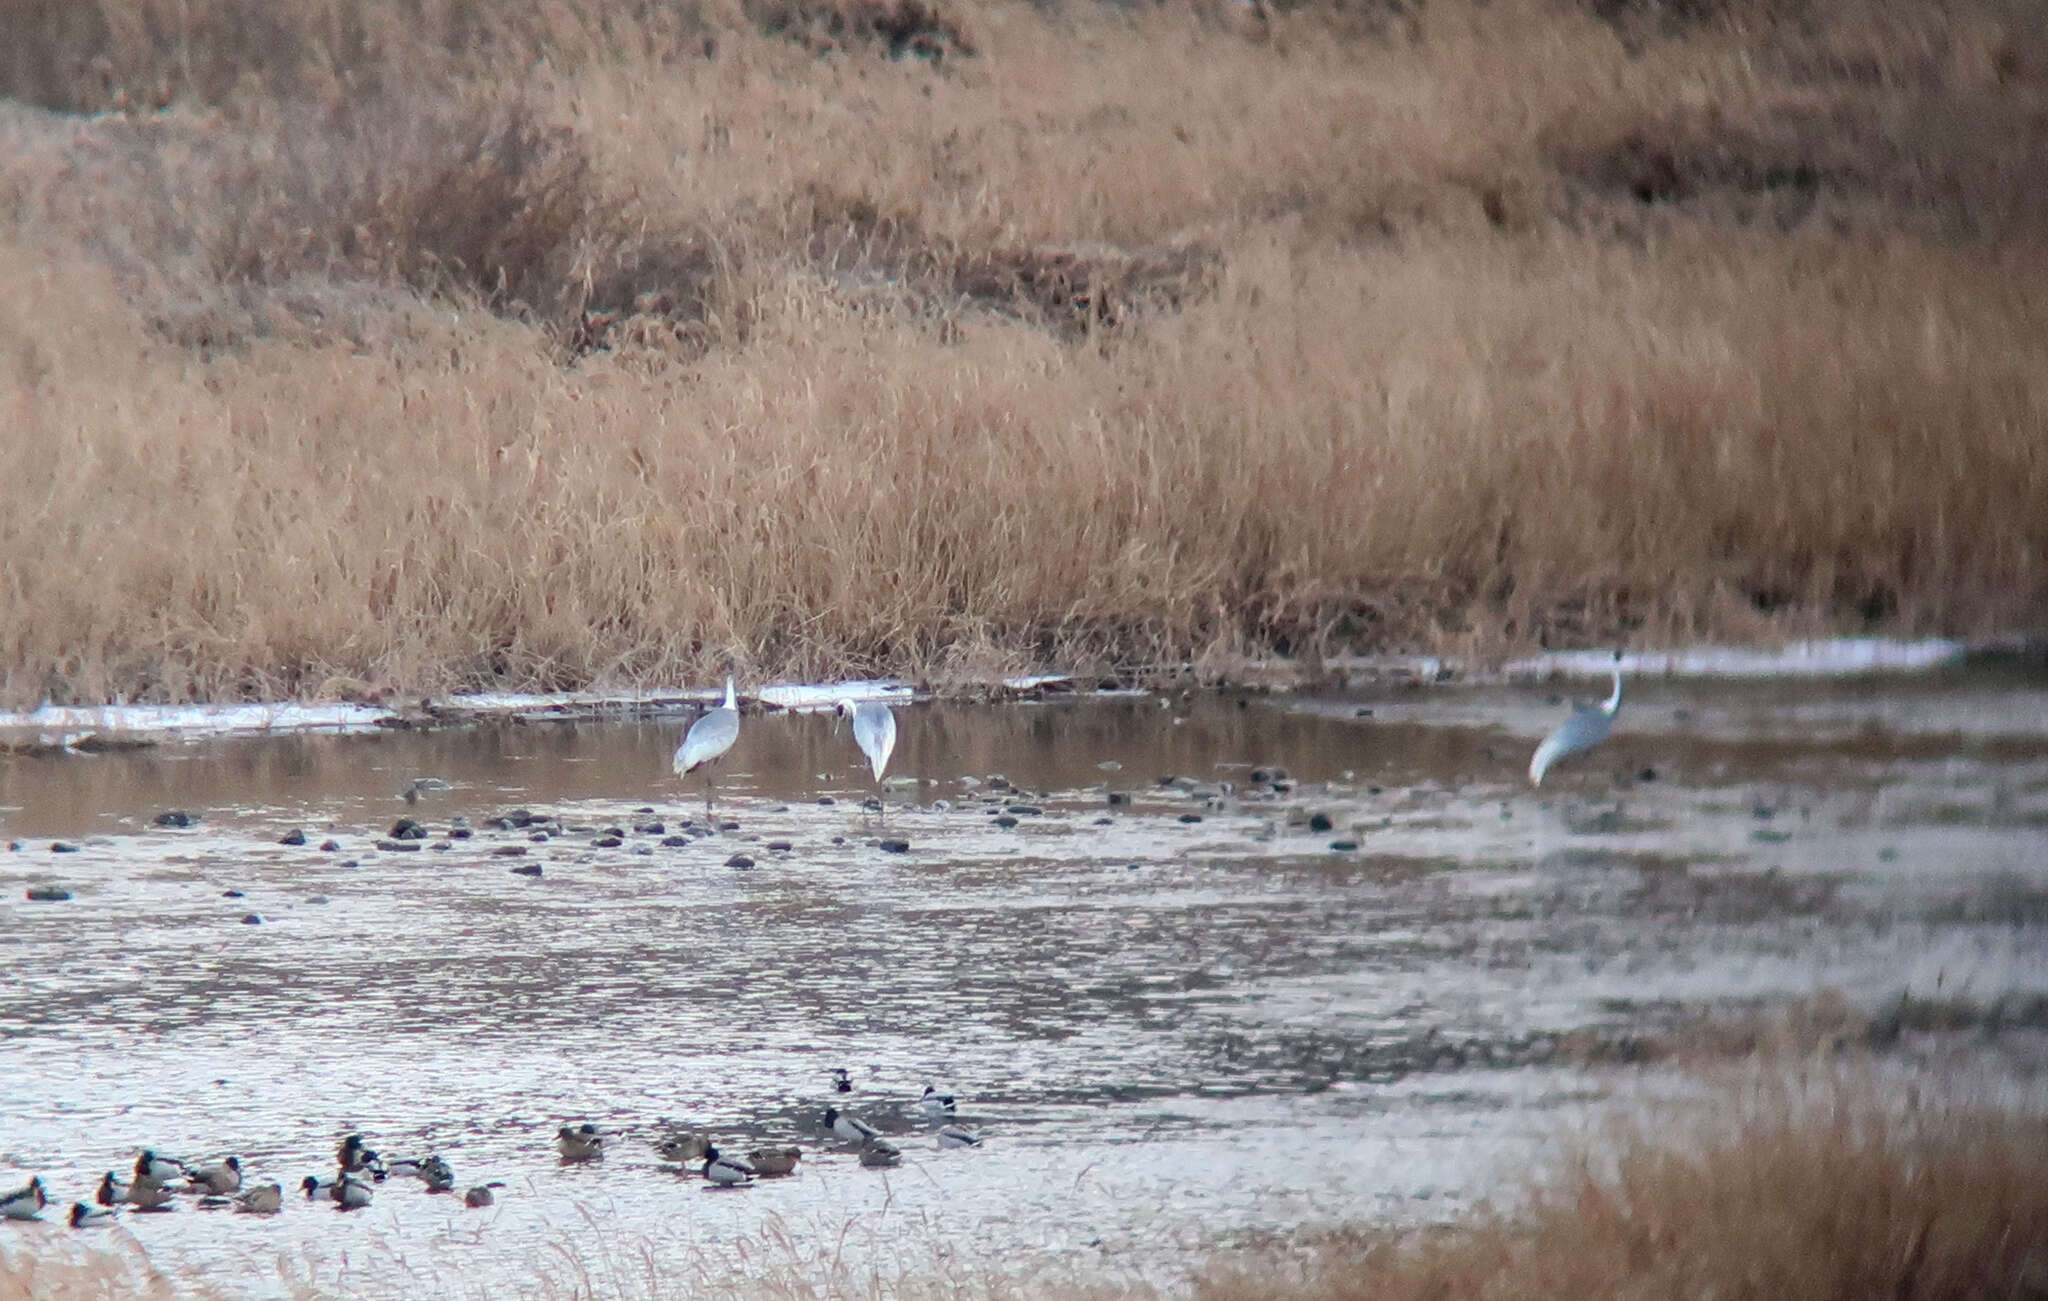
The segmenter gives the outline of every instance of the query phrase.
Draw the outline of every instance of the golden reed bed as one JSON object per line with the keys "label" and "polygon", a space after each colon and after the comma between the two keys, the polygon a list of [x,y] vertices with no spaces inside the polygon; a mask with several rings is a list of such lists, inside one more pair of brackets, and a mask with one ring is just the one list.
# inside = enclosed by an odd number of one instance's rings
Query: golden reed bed
{"label": "golden reed bed", "polygon": [[1979,632],[2038,626],[2048,586],[2048,152],[2048,35],[1997,0],[1912,5],[1749,0],[1672,7],[1548,0],[1247,8],[721,2],[624,9],[587,0],[5,2],[0,112],[0,484],[0,693],[8,701],[323,695],[676,682],[714,674],[975,673],[1394,648],[1469,649],[1843,630]]}

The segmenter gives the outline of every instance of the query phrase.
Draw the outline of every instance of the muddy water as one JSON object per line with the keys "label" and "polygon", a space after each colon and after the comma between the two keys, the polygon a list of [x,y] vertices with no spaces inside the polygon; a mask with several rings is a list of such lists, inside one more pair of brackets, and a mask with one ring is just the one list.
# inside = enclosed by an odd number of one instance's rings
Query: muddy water
{"label": "muddy water", "polygon": [[[718,830],[706,828],[701,789],[667,773],[682,721],[223,742],[63,759],[0,759],[0,961],[0,1183],[38,1172],[68,1201],[145,1145],[196,1157],[234,1152],[260,1178],[326,1173],[338,1138],[358,1128],[389,1154],[445,1154],[463,1185],[504,1180],[497,1206],[474,1212],[395,1180],[355,1216],[296,1203],[270,1221],[190,1209],[125,1222],[158,1260],[252,1293],[280,1292],[279,1254],[319,1287],[361,1295],[521,1291],[567,1241],[580,1269],[896,1269],[1095,1261],[1159,1272],[1246,1233],[1362,1217],[1402,1223],[1457,1214],[1641,1072],[1622,1064],[1722,1021],[1839,990],[1842,1026],[1898,1055],[1983,1060],[2025,1089],[2036,1084],[2048,965],[2048,688],[1983,675],[1828,686],[1634,687],[1615,741],[1530,791],[1520,770],[1563,704],[1537,691],[1459,691],[1354,698],[1117,696],[1028,705],[905,708],[884,829],[858,804],[872,789],[828,715],[753,714],[719,782]],[[667,1118],[742,1149],[768,1138],[807,1148],[799,1176],[720,1193],[663,1168],[648,1142]],[[836,1101],[898,1137],[902,1167],[864,1170],[817,1125]],[[955,1094],[983,1149],[941,1152],[910,1104],[928,1080]],[[602,1163],[561,1166],[553,1130],[587,1118],[617,1133]],[[0,1250],[60,1248],[56,1224],[0,1227]],[[401,815],[431,832],[410,851],[378,846]],[[445,783],[408,805],[397,795],[418,777]],[[170,808],[201,815],[190,829],[153,825]],[[522,829],[490,822],[517,808],[540,817]],[[46,884],[72,891],[64,903],[23,898]],[[832,1068],[851,1071],[855,1093],[830,1092]]]}

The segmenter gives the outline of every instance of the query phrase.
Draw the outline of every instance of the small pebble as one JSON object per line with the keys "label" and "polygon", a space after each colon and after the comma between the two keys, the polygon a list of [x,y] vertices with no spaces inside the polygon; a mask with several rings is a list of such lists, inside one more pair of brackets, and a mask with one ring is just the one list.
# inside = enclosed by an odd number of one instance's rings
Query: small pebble
{"label": "small pebble", "polygon": [[41,902],[59,902],[71,900],[74,896],[70,891],[57,886],[36,886],[27,889],[25,894],[26,900]]}
{"label": "small pebble", "polygon": [[319,847],[321,851],[330,853],[339,852],[342,848],[340,842],[330,839],[323,842]]}
{"label": "small pebble", "polygon": [[389,834],[392,840],[425,840],[428,835],[426,828],[411,818],[400,818],[394,825]]}
{"label": "small pebble", "polygon": [[1316,832],[1327,832],[1333,829],[1333,822],[1327,814],[1318,812],[1310,816],[1308,823],[1310,830]]}
{"label": "small pebble", "polygon": [[227,898],[241,898],[245,897],[245,892],[234,889],[229,889],[222,892],[222,897]]}
{"label": "small pebble", "polygon": [[68,842],[56,841],[51,844],[50,853],[74,853],[79,852],[79,847]]}
{"label": "small pebble", "polygon": [[1036,806],[1028,804],[1014,803],[1007,806],[1007,812],[1023,816],[1035,816],[1042,815],[1043,810]]}
{"label": "small pebble", "polygon": [[416,841],[387,840],[376,841],[376,849],[391,852],[418,852],[422,846]]}
{"label": "small pebble", "polygon": [[538,863],[527,863],[513,867],[511,873],[531,877],[538,877],[542,875],[542,866]]}
{"label": "small pebble", "polygon": [[1202,815],[1193,813],[1185,813],[1179,816],[1178,821],[1188,824],[1199,823],[1203,821]]}
{"label": "small pebble", "polygon": [[1358,850],[1358,841],[1345,839],[1330,842],[1330,850],[1338,852],[1348,852]]}
{"label": "small pebble", "polygon": [[665,834],[666,828],[662,822],[655,821],[636,825],[633,829],[635,833],[659,836]]}
{"label": "small pebble", "polygon": [[244,915],[240,922],[245,925],[263,925],[264,919],[260,914],[254,913],[250,913]]}
{"label": "small pebble", "polygon": [[830,806],[836,804],[835,798],[830,796],[823,796],[818,799],[817,803],[822,806]]}
{"label": "small pebble", "polygon": [[466,840],[472,838],[473,830],[465,826],[451,828],[448,834],[451,839],[458,840]]}
{"label": "small pebble", "polygon": [[719,822],[718,826],[720,831],[736,831],[740,829],[740,823],[735,820]]}
{"label": "small pebble", "polygon": [[690,837],[683,835],[671,835],[663,838],[661,842],[662,847],[675,848],[685,847],[692,843]]}
{"label": "small pebble", "polygon": [[1005,814],[996,817],[992,820],[994,825],[1003,828],[1013,828],[1019,824],[1016,817]]}
{"label": "small pebble", "polygon": [[534,832],[529,835],[529,841],[535,843],[546,843],[550,838],[549,834],[543,830],[538,832]]}
{"label": "small pebble", "polygon": [[1107,797],[1107,803],[1112,806],[1128,805],[1132,799],[1127,792],[1110,792]]}
{"label": "small pebble", "polygon": [[200,820],[198,815],[186,810],[169,810],[155,815],[154,824],[160,827],[175,828],[188,828],[196,825]]}
{"label": "small pebble", "polygon": [[901,854],[909,851],[910,847],[907,841],[896,839],[885,839],[880,841],[878,847],[885,852]]}
{"label": "small pebble", "polygon": [[302,846],[307,843],[307,837],[302,829],[294,828],[281,837],[278,843],[288,846]]}
{"label": "small pebble", "polygon": [[528,851],[525,845],[503,845],[490,850],[493,856],[506,857],[520,857],[525,855]]}
{"label": "small pebble", "polygon": [[430,848],[435,851],[446,851],[452,848],[452,843],[444,840],[432,844]]}
{"label": "small pebble", "polygon": [[523,808],[519,808],[496,820],[505,824],[505,829],[520,828],[526,827],[537,820],[534,814]]}
{"label": "small pebble", "polygon": [[727,860],[725,866],[733,868],[750,868],[755,865],[754,860],[743,854],[736,854]]}
{"label": "small pebble", "polygon": [[769,851],[786,852],[790,851],[793,847],[791,842],[786,840],[773,840],[766,843],[766,847]]}
{"label": "small pebble", "polygon": [[619,835],[607,834],[594,839],[591,843],[593,847],[607,849],[620,847],[624,842]]}
{"label": "small pebble", "polygon": [[836,835],[831,838],[831,843],[837,846],[843,846],[846,842],[845,836]]}

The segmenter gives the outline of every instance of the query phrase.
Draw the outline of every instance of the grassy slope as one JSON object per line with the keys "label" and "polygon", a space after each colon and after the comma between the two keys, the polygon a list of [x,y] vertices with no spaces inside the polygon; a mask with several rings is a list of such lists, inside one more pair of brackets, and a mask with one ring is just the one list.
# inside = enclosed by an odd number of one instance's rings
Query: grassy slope
{"label": "grassy slope", "polygon": [[945,57],[890,59],[862,22],[906,5],[687,6],[635,27],[600,7],[498,0],[253,7],[245,0],[69,6],[13,0],[4,89],[65,110],[170,102],[168,114],[78,120],[0,104],[0,363],[10,510],[0,517],[0,692],[12,700],[319,694],[672,681],[730,662],[757,673],[928,672],[1398,646],[1479,649],[1617,637],[1761,637],[1825,629],[1982,631],[2039,621],[2048,584],[2048,205],[2025,179],[2048,167],[2048,42],[2024,12],[1984,0],[1910,6],[1741,2],[1686,24],[1544,0],[1432,5],[1417,18],[1303,4],[1255,41],[1198,8],[1136,14],[987,5],[915,37]]}

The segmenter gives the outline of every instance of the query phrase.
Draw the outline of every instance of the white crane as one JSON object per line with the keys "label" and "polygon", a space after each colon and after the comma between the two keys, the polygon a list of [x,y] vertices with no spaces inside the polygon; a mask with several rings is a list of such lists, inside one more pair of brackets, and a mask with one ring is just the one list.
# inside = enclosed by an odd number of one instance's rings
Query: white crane
{"label": "white crane", "polygon": [[1545,738],[1533,754],[1529,769],[1529,777],[1533,785],[1540,785],[1547,771],[1560,760],[1595,747],[1605,741],[1611,733],[1613,721],[1621,705],[1623,693],[1621,670],[1618,665],[1613,670],[1613,687],[1611,695],[1602,703],[1576,705],[1572,714]]}
{"label": "white crane", "polygon": [[739,736],[740,720],[732,677],[728,677],[723,705],[707,712],[692,724],[673,756],[673,770],[679,776],[691,774],[701,768],[705,770],[707,819],[712,811],[714,782],[710,768],[729,751]]}
{"label": "white crane", "polygon": [[851,717],[854,739],[868,761],[878,788],[877,800],[886,821],[886,802],[882,781],[896,742],[898,723],[887,704],[877,701],[856,702],[849,698],[841,698],[834,708],[838,715]]}

